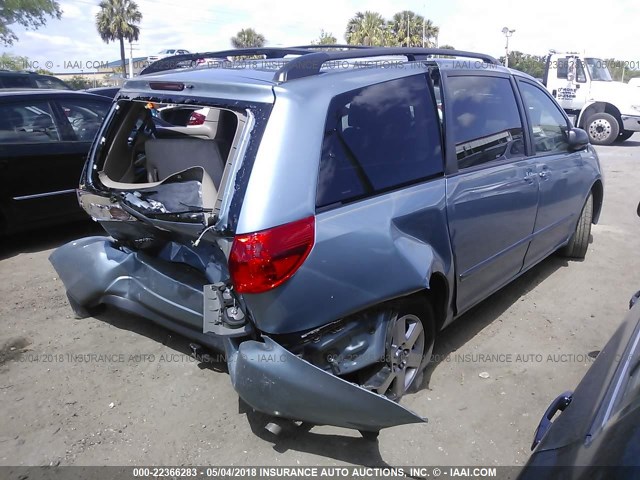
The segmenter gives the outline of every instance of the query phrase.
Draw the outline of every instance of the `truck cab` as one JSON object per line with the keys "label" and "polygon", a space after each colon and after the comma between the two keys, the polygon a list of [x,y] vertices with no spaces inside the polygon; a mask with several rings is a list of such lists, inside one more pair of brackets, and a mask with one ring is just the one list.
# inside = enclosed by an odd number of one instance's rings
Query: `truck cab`
{"label": "truck cab", "polygon": [[606,60],[574,53],[561,53],[551,52],[547,58],[543,83],[576,125],[588,132],[591,143],[599,145],[609,145],[615,142],[621,142],[631,137],[636,131],[640,131],[640,90],[624,83],[613,81]]}

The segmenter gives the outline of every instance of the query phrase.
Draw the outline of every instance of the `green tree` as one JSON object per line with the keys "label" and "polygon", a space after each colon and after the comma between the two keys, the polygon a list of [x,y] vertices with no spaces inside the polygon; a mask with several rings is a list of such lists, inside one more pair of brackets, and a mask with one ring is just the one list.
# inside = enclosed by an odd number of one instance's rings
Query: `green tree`
{"label": "green tree", "polygon": [[251,48],[262,47],[265,45],[266,41],[265,37],[261,34],[257,33],[254,29],[250,28],[246,28],[239,31],[235,36],[230,39],[231,43],[234,48]]}
{"label": "green tree", "polygon": [[326,32],[322,30],[319,38],[310,42],[314,45],[330,45],[337,44],[337,39],[333,34]]}
{"label": "green tree", "polygon": [[638,70],[631,70],[625,73],[624,82],[628,82],[632,78],[640,77],[640,71]]}
{"label": "green tree", "polygon": [[[27,56],[19,56],[4,52],[0,57],[0,69],[13,70],[11,71],[33,70],[36,66],[36,62],[32,62]],[[47,75],[53,75],[52,71],[42,68],[36,68],[36,73]]]}
{"label": "green tree", "polygon": [[47,23],[47,17],[61,19],[62,12],[57,1],[53,0],[0,0],[0,40],[5,46],[12,45],[18,38],[9,26],[16,24],[20,25],[26,28],[35,30]]}
{"label": "green tree", "polygon": [[[509,53],[509,67],[526,73],[536,78],[543,78],[545,67],[545,56],[540,56],[528,54],[518,51],[513,51]],[[504,65],[505,56],[499,58],[499,61]]]}
{"label": "green tree", "polygon": [[[444,45],[437,46],[437,48],[449,50],[455,50],[455,46],[454,48],[453,46],[448,44],[444,44]],[[455,58],[455,56],[443,55],[437,55],[437,57],[442,58]]]}
{"label": "green tree", "polygon": [[347,26],[345,33],[345,39],[349,45],[383,46],[388,44],[389,38],[387,31],[387,26],[385,20],[378,12],[366,11],[364,12],[357,12],[356,15],[349,20]]}
{"label": "green tree", "polygon": [[102,0],[99,5],[100,10],[96,15],[96,27],[101,38],[106,43],[113,41],[119,41],[120,45],[120,54],[122,71],[126,71],[126,67],[124,41],[126,40],[130,42],[137,41],[140,35],[140,29],[138,25],[142,19],[142,15],[138,8],[137,4],[131,0]]}
{"label": "green tree", "polygon": [[433,24],[433,22],[410,10],[406,10],[395,14],[389,23],[389,27],[395,40],[395,44],[399,46],[418,47],[423,46],[423,40],[425,47],[435,46],[435,40],[439,32],[439,28]]}
{"label": "green tree", "polygon": [[75,75],[70,79],[65,82],[75,90],[83,90],[91,87],[91,83],[84,77],[79,75]]}
{"label": "green tree", "polygon": [[640,71],[628,67],[633,66],[638,66],[638,61],[627,61],[611,58],[609,59],[605,59],[604,62],[607,66],[610,72],[611,76],[614,81],[621,81],[628,82],[632,78],[640,76]]}
{"label": "green tree", "polygon": [[23,56],[19,56],[8,53],[3,53],[0,57],[0,69],[3,69],[15,71],[27,70],[30,63],[28,57]]}

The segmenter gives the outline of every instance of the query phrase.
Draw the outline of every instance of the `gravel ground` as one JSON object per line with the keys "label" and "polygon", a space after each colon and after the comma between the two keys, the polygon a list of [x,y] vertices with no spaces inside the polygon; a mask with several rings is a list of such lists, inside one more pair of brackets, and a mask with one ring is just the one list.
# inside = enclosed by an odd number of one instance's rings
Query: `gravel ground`
{"label": "gravel ground", "polygon": [[592,362],[587,353],[600,349],[625,315],[630,295],[640,288],[638,257],[640,222],[635,213],[640,196],[640,134],[621,145],[598,148],[605,175],[605,201],[600,223],[592,229],[593,240],[585,261],[575,262],[553,256],[491,297],[440,334],[434,352],[438,361],[429,369],[424,389],[403,399],[403,404],[429,418],[429,423],[382,430],[378,443],[364,441],[357,432],[331,427],[287,426],[277,438],[263,429],[269,419],[248,409],[236,396],[223,364],[201,364],[190,358],[189,341],[139,318],[110,309],[94,318],[75,320],[67,304],[64,288],[47,259],[53,248],[80,236],[100,233],[92,223],[31,233],[5,241],[0,248],[0,408],[0,465],[143,465],[147,464],[290,465],[366,465],[370,466],[453,465],[521,465],[527,460],[532,436],[543,411],[558,393],[575,387]]}

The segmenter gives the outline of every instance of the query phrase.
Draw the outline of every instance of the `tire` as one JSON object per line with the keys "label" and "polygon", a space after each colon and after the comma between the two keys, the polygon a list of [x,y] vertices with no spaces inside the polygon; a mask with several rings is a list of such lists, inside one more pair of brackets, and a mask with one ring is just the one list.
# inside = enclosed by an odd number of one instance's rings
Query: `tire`
{"label": "tire", "polygon": [[385,361],[380,363],[378,371],[371,377],[370,381],[365,382],[362,386],[395,401],[399,401],[404,394],[411,391],[421,383],[424,369],[431,358],[433,351],[436,328],[435,314],[432,307],[428,302],[424,304],[413,302],[400,302],[388,308],[384,313],[388,317],[387,330],[387,337],[385,351]]}
{"label": "tire", "polygon": [[566,246],[561,250],[561,254],[567,257],[577,259],[584,259],[587,252],[589,241],[593,216],[593,195],[590,193],[583,208],[574,232]]}
{"label": "tire", "polygon": [[619,134],[615,141],[617,143],[621,143],[625,141],[631,137],[635,132],[633,131],[626,130],[622,130]]}
{"label": "tire", "polygon": [[612,115],[605,113],[596,113],[588,118],[585,126],[591,143],[597,145],[611,145],[618,137],[620,130],[618,122]]}

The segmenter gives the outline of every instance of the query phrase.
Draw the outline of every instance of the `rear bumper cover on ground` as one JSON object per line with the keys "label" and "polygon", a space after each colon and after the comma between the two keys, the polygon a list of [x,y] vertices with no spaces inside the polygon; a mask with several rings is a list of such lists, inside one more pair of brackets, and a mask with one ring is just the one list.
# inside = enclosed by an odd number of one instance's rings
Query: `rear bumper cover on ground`
{"label": "rear bumper cover on ground", "polygon": [[227,358],[232,384],[242,399],[256,410],[267,414],[321,425],[325,424],[367,431],[377,431],[383,428],[405,424],[425,422],[426,420],[383,396],[376,394],[324,371],[296,356],[268,337],[264,337],[264,343],[256,341],[244,341],[237,348],[229,341],[227,351]]}
{"label": "rear bumper cover on ground", "polygon": [[317,424],[332,425],[366,431],[375,431],[396,425],[425,422],[425,420],[395,402],[331,374],[294,355],[269,337],[264,337],[263,342],[230,338],[202,333],[202,308],[203,302],[202,279],[190,278],[178,265],[115,246],[110,238],[90,237],[68,243],[52,253],[50,260],[67,290],[68,295],[84,307],[107,303],[142,316],[211,348],[225,351],[232,384],[242,399],[256,410],[270,415]]}

